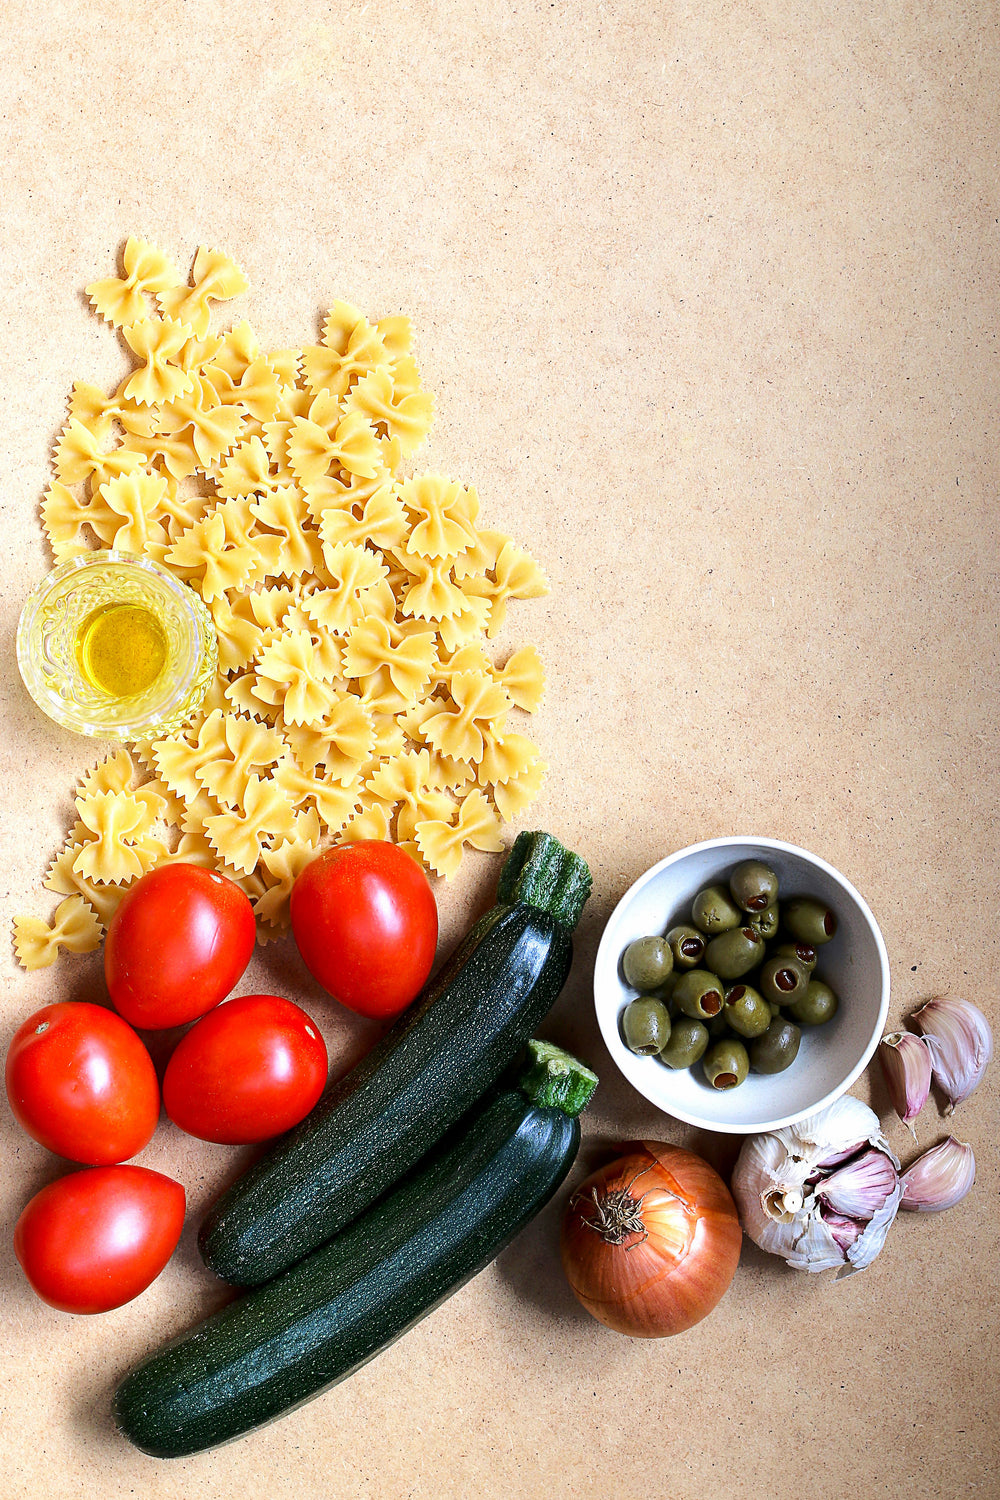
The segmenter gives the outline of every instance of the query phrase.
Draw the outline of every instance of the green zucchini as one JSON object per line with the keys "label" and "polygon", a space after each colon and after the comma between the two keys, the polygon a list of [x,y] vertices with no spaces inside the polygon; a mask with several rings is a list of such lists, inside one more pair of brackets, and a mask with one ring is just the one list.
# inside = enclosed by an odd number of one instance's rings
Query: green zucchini
{"label": "green zucchini", "polygon": [[[580,1130],[576,1115],[529,1098],[519,1088],[494,1092],[422,1162],[417,1171],[339,1235],[270,1283],[246,1293],[192,1331],[149,1358],[123,1380],[114,1399],[115,1418],[123,1434],[141,1450],[159,1457],[183,1456],[228,1441],[293,1409],[347,1376],[410,1328],[492,1260],[549,1200],[567,1174],[579,1146]],[[597,1080],[589,1070],[566,1059],[556,1074],[536,1056],[521,1085],[543,1101],[552,1083],[561,1096],[565,1091],[569,1063],[574,1101],[589,1099]]]}
{"label": "green zucchini", "polygon": [[328,1090],[311,1114],[231,1186],[213,1206],[201,1227],[198,1244],[206,1264],[225,1280],[250,1287],[269,1280],[332,1236],[376,1201],[496,1082],[554,1003],[568,976],[572,955],[572,932],[591,889],[587,865],[546,833],[523,833],[517,838],[501,873],[498,903],[477,923],[448,963],[369,1055]]}

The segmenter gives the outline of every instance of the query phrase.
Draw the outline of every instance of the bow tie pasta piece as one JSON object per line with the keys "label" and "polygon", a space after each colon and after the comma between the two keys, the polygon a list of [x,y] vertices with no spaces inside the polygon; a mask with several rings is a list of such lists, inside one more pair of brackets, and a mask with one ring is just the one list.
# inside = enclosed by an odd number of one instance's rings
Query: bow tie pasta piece
{"label": "bow tie pasta piece", "polygon": [[337,302],[325,321],[323,343],[305,348],[302,355],[302,372],[308,388],[313,392],[344,396],[357,379],[389,361],[391,356],[378,329],[371,326],[358,310],[343,302]]}
{"label": "bow tie pasta piece", "polygon": [[453,801],[441,791],[434,788],[431,782],[430,753],[426,750],[408,751],[382,763],[365,781],[365,788],[386,803],[393,803],[397,810],[397,835],[402,841],[413,840],[415,826],[418,821],[449,818],[454,806]]}
{"label": "bow tie pasta piece", "polygon": [[493,799],[500,815],[505,821],[511,821],[537,799],[548,767],[545,761],[538,757],[524,770],[492,788]]}
{"label": "bow tie pasta piece", "polygon": [[130,349],[143,362],[122,387],[124,396],[144,406],[152,406],[171,401],[191,391],[195,378],[178,363],[178,355],[190,336],[190,329],[185,325],[167,318],[147,318],[123,328],[123,336]]}
{"label": "bow tie pasta piece", "polygon": [[58,906],[51,926],[40,919],[28,916],[15,917],[13,923],[15,955],[22,967],[31,970],[49,966],[56,960],[60,946],[78,953],[94,951],[101,944],[102,926],[96,914],[79,893],[70,896]]}
{"label": "bow tie pasta piece", "polygon": [[85,553],[90,550],[83,533],[83,528],[91,522],[90,504],[80,501],[70,488],[58,481],[54,481],[44,496],[41,507],[42,525],[57,563]]}
{"label": "bow tie pasta piece", "polygon": [[231,594],[219,595],[209,603],[217,638],[219,655],[218,659],[220,672],[227,673],[241,671],[248,666],[264,643],[265,629],[252,617],[250,600],[253,596],[247,593],[241,594],[231,590]]}
{"label": "bow tie pasta piece", "polygon": [[238,405],[224,405],[212,384],[204,376],[193,376],[189,394],[183,392],[169,399],[160,407],[160,428],[164,435],[177,437],[191,429],[190,440],[201,468],[206,471],[228,454],[239,438],[245,419]]}
{"label": "bow tie pasta piece", "polygon": [[486,734],[502,723],[511,705],[510,699],[504,689],[490,677],[478,672],[469,672],[456,675],[451,687],[451,706],[427,719],[422,726],[423,737],[440,753],[459,760],[479,763],[485,751]]}
{"label": "bow tie pasta piece", "polygon": [[489,638],[495,636],[504,623],[508,598],[524,599],[543,596],[549,592],[548,582],[543,571],[529,554],[508,540],[501,549],[493,565],[494,579],[475,574],[465,580],[465,592],[490,600],[490,611],[487,633]]}
{"label": "bow tie pasta piece", "polygon": [[481,790],[470,791],[462,800],[454,823],[441,819],[428,820],[417,823],[414,833],[414,839],[424,861],[437,873],[450,878],[456,873],[462,857],[462,845],[467,842],[481,850],[496,852],[503,847],[497,817]]}
{"label": "bow tie pasta piece", "polygon": [[503,668],[494,673],[508,693],[516,707],[531,713],[536,712],[540,705],[545,690],[545,678],[544,667],[535,646],[529,645],[514,652]]}
{"label": "bow tie pasta piece", "polygon": [[364,417],[378,434],[398,439],[406,456],[412,453],[428,435],[433,415],[434,402],[431,393],[419,388],[419,380],[411,377],[405,389],[395,389],[392,369],[380,366],[359,379],[344,400],[349,414]]}
{"label": "bow tie pasta piece", "polygon": [[439,560],[455,558],[475,542],[475,523],[479,508],[478,495],[473,487],[466,488],[438,474],[427,474],[420,477],[403,481],[399,488],[399,497],[406,511],[417,518],[406,544],[406,552],[426,558]]}
{"label": "bow tie pasta piece", "polygon": [[497,786],[520,776],[537,760],[540,753],[537,746],[526,736],[518,733],[508,733],[501,737],[489,737],[486,742],[483,755],[478,767],[477,778],[481,786]]}
{"label": "bow tie pasta piece", "polygon": [[429,679],[436,659],[434,632],[423,632],[394,641],[389,624],[384,618],[373,617],[363,620],[352,628],[343,651],[343,672],[346,677],[364,682],[382,669],[387,673],[393,688],[407,704],[414,702]]}
{"label": "bow tie pasta piece", "polygon": [[71,418],[61,434],[55,450],[55,467],[58,480],[67,486],[90,480],[93,493],[110,478],[144,467],[143,455],[124,446],[105,451],[99,446],[102,439],[76,418]]}
{"label": "bow tie pasta piece", "polygon": [[458,618],[468,609],[470,602],[461,588],[452,580],[448,563],[422,557],[397,548],[390,553],[402,569],[399,610],[404,615],[436,623]]}
{"label": "bow tie pasta piece", "polygon": [[253,719],[240,715],[227,714],[221,717],[223,744],[219,753],[201,762],[195,773],[199,782],[219,803],[229,810],[243,807],[245,794],[251,771],[269,770],[280,762],[287,752],[284,740],[276,730]]}
{"label": "bow tie pasta piece", "polygon": [[260,436],[251,436],[235,448],[220,468],[218,483],[219,492],[227,498],[244,497],[267,493],[278,487],[283,481],[272,469],[272,459]]}
{"label": "bow tie pasta piece", "polygon": [[152,820],[147,809],[129,793],[105,791],[78,797],[76,803],[80,818],[94,838],[80,846],[73,862],[74,870],[85,877],[104,884],[118,884],[137,878],[150,866],[139,845],[150,830]]}
{"label": "bow tie pasta piece", "polygon": [[282,541],[276,557],[274,576],[293,578],[312,571],[317,560],[317,553],[313,544],[315,533],[310,536],[305,531],[308,514],[303,494],[295,485],[281,485],[249,503],[250,511],[260,524],[277,532]]}
{"label": "bow tie pasta piece", "polygon": [[249,287],[248,279],[236,262],[223,253],[201,246],[196,255],[193,270],[193,285],[189,288],[182,286],[165,287],[159,294],[160,305],[165,313],[187,324],[202,339],[210,331],[210,300],[222,301],[231,299],[244,293]]}
{"label": "bow tie pasta piece", "polygon": [[92,304],[106,321],[116,326],[132,324],[150,316],[150,308],[143,294],[166,292],[180,283],[180,275],[168,257],[148,241],[130,236],[126,242],[123,254],[124,278],[113,277],[91,283],[85,290]]}
{"label": "bow tie pasta piece", "polygon": [[283,717],[288,723],[317,725],[331,709],[331,695],[329,687],[319,674],[315,648],[308,632],[300,630],[283,634],[261,652],[256,665],[257,684],[254,693],[275,705],[280,705]]}
{"label": "bow tie pasta piece", "polygon": [[262,850],[272,840],[290,835],[294,828],[293,808],[286,795],[275,782],[251,775],[246,782],[242,810],[223,813],[207,817],[204,824],[205,833],[222,860],[242,875],[251,875],[260,861]]}
{"label": "bow tie pasta piece", "polygon": [[380,615],[387,609],[395,610],[395,600],[390,591],[388,598],[377,594],[387,577],[388,570],[377,554],[356,543],[342,542],[335,545],[323,545],[323,556],[332,585],[306,597],[302,605],[319,626],[333,634],[347,635],[355,625],[365,619]]}
{"label": "bow tie pasta piece", "polygon": [[162,510],[168,488],[166,479],[159,475],[137,470],[109,480],[99,488],[98,495],[118,522],[111,543],[117,551],[148,555],[161,564],[171,541],[161,521],[154,519]]}
{"label": "bow tie pasta piece", "polygon": [[339,544],[371,544],[383,549],[392,548],[402,543],[406,536],[407,520],[392,481],[386,480],[378,484],[367,497],[356,503],[356,509],[329,504],[319,514],[319,532],[326,556],[328,546],[332,551]]}
{"label": "bow tie pasta piece", "polygon": [[285,758],[276,769],[274,779],[296,811],[312,808],[329,834],[339,833],[355,814],[360,806],[360,794],[356,784],[345,786],[336,780],[323,778],[298,766],[293,759]]}

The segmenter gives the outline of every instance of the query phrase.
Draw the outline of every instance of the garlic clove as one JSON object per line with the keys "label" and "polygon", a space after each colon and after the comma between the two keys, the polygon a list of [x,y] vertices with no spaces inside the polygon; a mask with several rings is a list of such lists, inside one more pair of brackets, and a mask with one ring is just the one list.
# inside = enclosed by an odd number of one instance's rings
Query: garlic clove
{"label": "garlic clove", "polygon": [[949,1136],[947,1140],[923,1153],[901,1176],[903,1190],[901,1204],[902,1209],[925,1212],[942,1211],[955,1205],[967,1195],[975,1181],[975,1159],[972,1147]]}
{"label": "garlic clove", "polygon": [[926,1103],[930,1089],[932,1068],[930,1052],[923,1038],[909,1032],[894,1032],[883,1037],[879,1049],[880,1063],[893,1106],[898,1116],[917,1138],[912,1122]]}
{"label": "garlic clove", "polygon": [[934,1074],[949,1100],[948,1114],[977,1087],[992,1056],[993,1041],[991,1028],[983,1012],[971,1002],[957,997],[935,997],[915,1013],[913,1018],[922,1033],[930,1055]]}
{"label": "garlic clove", "polygon": [[853,1218],[828,1211],[822,1211],[823,1221],[834,1240],[845,1256],[861,1236],[865,1228],[865,1222]]}
{"label": "garlic clove", "polygon": [[881,1208],[869,1222],[860,1237],[847,1251],[848,1264],[839,1274],[838,1279],[866,1268],[874,1260],[881,1250],[899,1209],[902,1193],[902,1182],[897,1179],[896,1185]]}
{"label": "garlic clove", "polygon": [[867,1221],[873,1218],[884,1205],[897,1186],[898,1173],[891,1160],[880,1150],[869,1148],[859,1156],[834,1171],[816,1187],[816,1197],[824,1202],[836,1213]]}

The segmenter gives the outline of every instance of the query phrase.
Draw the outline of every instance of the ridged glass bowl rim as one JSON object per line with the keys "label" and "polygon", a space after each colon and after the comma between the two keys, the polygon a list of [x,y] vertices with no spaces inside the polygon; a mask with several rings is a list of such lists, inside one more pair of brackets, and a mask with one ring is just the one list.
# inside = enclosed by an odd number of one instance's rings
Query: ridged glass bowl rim
{"label": "ridged glass bowl rim", "polygon": [[[217,670],[218,646],[213,619],[204,601],[190,586],[145,556],[114,549],[99,549],[70,558],[56,565],[28,594],[21,609],[16,635],[16,656],[21,679],[36,705],[59,726],[84,735],[128,743],[167,733],[186,721],[199,707]],[[189,619],[200,647],[194,671],[181,680],[159,711],[134,723],[104,724],[76,716],[59,696],[53,693],[37,667],[31,641],[33,627],[46,598],[73,573],[108,565],[123,566],[151,574],[174,596]]]}

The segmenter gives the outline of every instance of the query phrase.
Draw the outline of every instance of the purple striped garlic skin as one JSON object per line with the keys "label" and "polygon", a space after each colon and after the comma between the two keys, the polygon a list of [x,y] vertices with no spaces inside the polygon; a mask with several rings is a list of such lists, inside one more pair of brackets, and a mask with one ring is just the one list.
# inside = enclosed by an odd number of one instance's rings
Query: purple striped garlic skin
{"label": "purple striped garlic skin", "polygon": [[936,1212],[951,1208],[964,1199],[973,1186],[976,1171],[974,1154],[971,1146],[950,1136],[946,1140],[925,1152],[903,1172],[900,1179],[903,1189],[900,1207],[909,1211]]}
{"label": "purple striped garlic skin", "polygon": [[933,1073],[949,1100],[948,1114],[978,1086],[992,1057],[993,1045],[992,1031],[985,1015],[973,1002],[957,997],[935,997],[915,1012],[913,1018],[922,1033],[931,1058]]}
{"label": "purple striped garlic skin", "polygon": [[894,1032],[885,1036],[880,1043],[878,1053],[883,1074],[894,1110],[916,1139],[913,1121],[926,1103],[930,1091],[932,1072],[931,1054],[923,1038],[911,1032]]}

